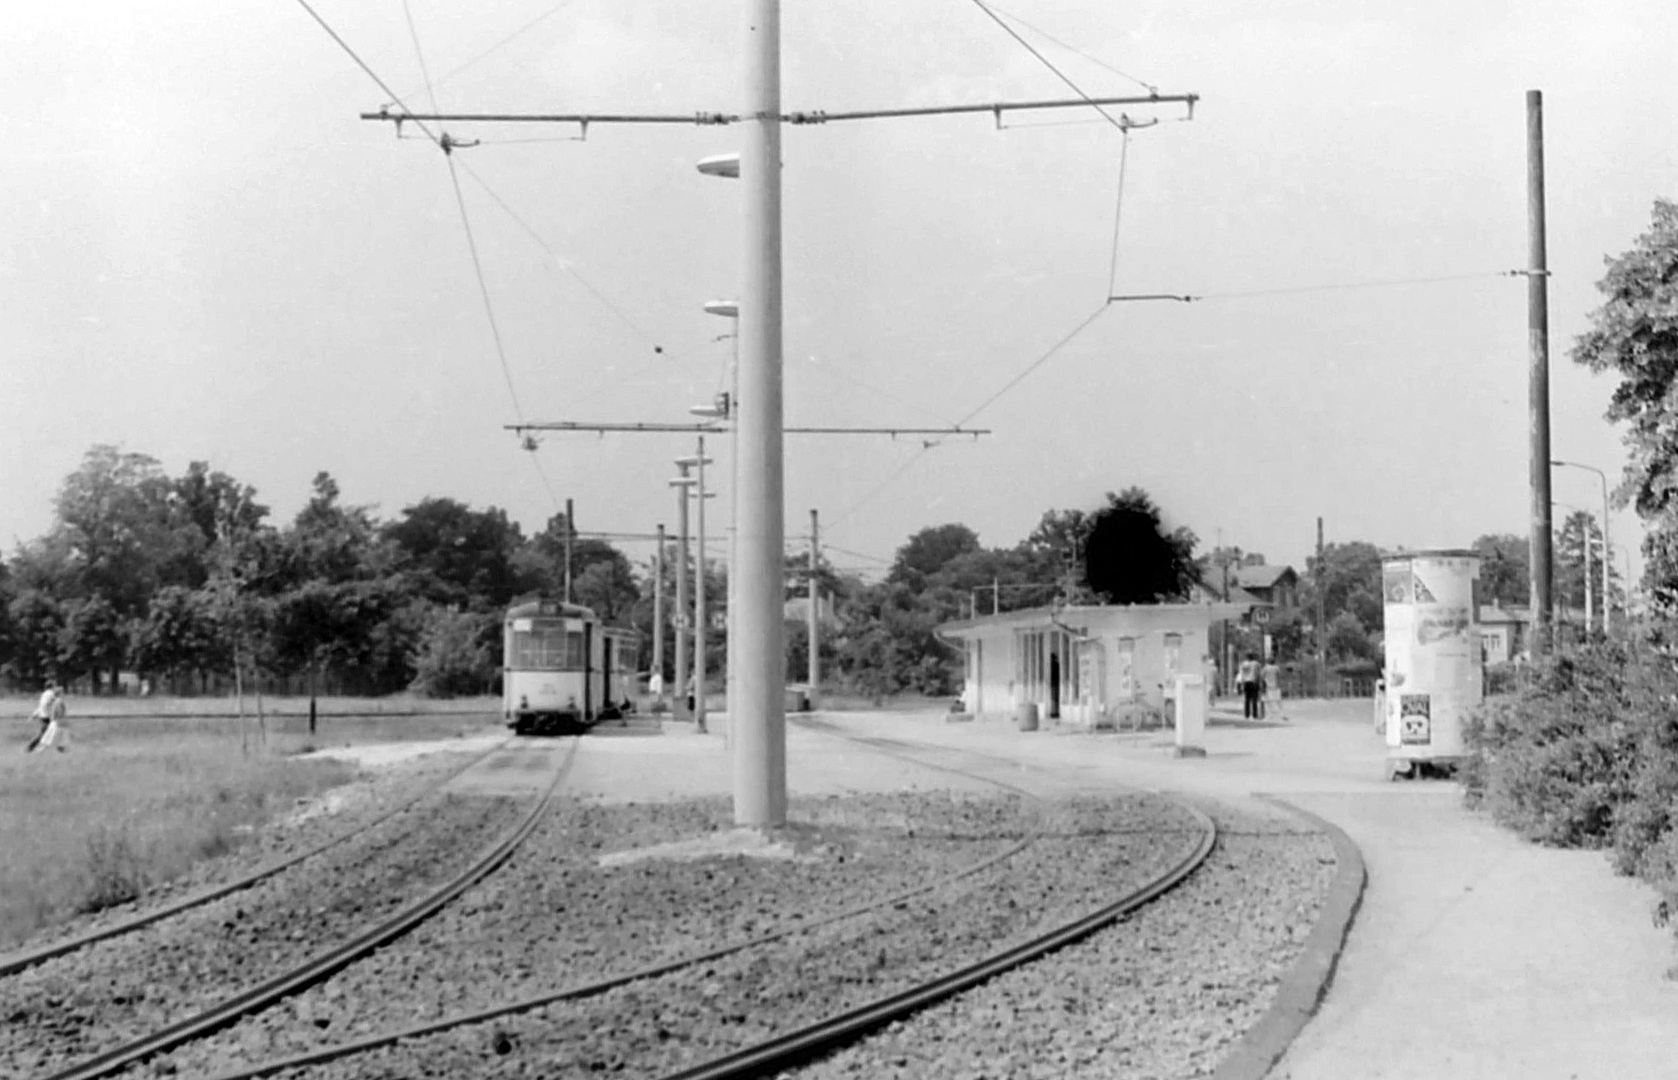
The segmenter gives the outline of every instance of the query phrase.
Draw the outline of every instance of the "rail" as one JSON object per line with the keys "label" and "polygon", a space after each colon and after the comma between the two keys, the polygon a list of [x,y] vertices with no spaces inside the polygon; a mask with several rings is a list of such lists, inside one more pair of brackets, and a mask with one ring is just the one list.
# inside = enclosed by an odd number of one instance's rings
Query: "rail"
{"label": "rail", "polygon": [[344,944],[316,955],[292,970],[265,981],[206,1010],[52,1075],[46,1080],[88,1080],[108,1076],[146,1058],[204,1036],[246,1015],[260,1010],[327,977],[415,927],[501,865],[533,833],[575,758],[578,743],[574,740],[552,780],[521,823],[449,882]]}

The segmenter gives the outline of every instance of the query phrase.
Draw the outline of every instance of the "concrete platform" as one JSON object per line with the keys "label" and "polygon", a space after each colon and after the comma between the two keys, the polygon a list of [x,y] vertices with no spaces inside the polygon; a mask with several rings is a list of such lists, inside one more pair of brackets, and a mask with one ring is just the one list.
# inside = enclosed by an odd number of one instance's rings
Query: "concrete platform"
{"label": "concrete platform", "polygon": [[1663,977],[1677,957],[1671,935],[1652,926],[1653,890],[1613,873],[1603,852],[1556,851],[1525,843],[1462,806],[1460,787],[1447,781],[1388,781],[1382,739],[1372,730],[1368,702],[1290,702],[1290,724],[1241,722],[1218,714],[1207,729],[1206,759],[1173,758],[1169,732],[1119,736],[1021,732],[994,720],[948,725],[941,715],[859,714],[829,717],[852,729],[970,748],[1082,774],[1090,782],[1124,783],[1239,800],[1255,792],[1272,792],[1341,826],[1359,846],[1369,869],[1368,889],[1325,1003],[1271,1074],[1272,1080],[1494,1080],[1655,1080],[1678,1076],[1678,984]]}

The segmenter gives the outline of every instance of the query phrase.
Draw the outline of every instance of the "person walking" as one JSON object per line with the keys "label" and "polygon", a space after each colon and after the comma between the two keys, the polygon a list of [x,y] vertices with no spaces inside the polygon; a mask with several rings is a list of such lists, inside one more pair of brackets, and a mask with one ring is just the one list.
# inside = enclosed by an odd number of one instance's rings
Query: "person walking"
{"label": "person walking", "polygon": [[1279,666],[1273,661],[1268,661],[1263,667],[1261,674],[1261,683],[1264,694],[1264,703],[1261,709],[1261,717],[1282,721],[1287,721],[1283,709],[1283,697]]}
{"label": "person walking", "polygon": [[[25,751],[32,753],[52,745],[59,732],[60,723],[67,712],[62,690],[56,680],[49,679],[31,718],[40,723],[40,730],[27,746]],[[64,743],[59,743],[58,748],[61,752],[66,748]]]}
{"label": "person walking", "polygon": [[1260,667],[1256,654],[1249,652],[1237,668],[1237,681],[1243,697],[1243,718],[1248,719],[1260,719]]}

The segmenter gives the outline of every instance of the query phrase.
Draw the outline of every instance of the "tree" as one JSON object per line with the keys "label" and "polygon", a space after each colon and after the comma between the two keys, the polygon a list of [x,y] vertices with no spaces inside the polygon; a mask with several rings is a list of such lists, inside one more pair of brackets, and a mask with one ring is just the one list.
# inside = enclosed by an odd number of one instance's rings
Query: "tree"
{"label": "tree", "polygon": [[1322,592],[1324,619],[1331,632],[1337,618],[1342,613],[1351,613],[1363,628],[1381,626],[1383,621],[1382,558],[1378,548],[1364,540],[1325,544],[1320,565],[1316,556],[1308,558],[1304,605],[1306,610],[1314,612],[1319,586]]}
{"label": "tree", "polygon": [[120,617],[141,615],[151,594],[164,582],[167,570],[186,566],[206,545],[198,531],[176,510],[172,483],[154,458],[108,445],[96,445],[86,452],[81,466],[64,480],[56,500],[56,523],[48,545],[59,551],[69,572],[61,597],[103,597]]}
{"label": "tree", "polygon": [[1607,273],[1597,286],[1607,300],[1590,316],[1591,328],[1574,342],[1570,358],[1596,372],[1615,370],[1621,375],[1605,417],[1611,422],[1628,424],[1624,440],[1631,454],[1617,496],[1622,505],[1629,500],[1645,523],[1646,586],[1655,605],[1669,612],[1678,609],[1678,203],[1656,200],[1650,229],[1639,237],[1633,249],[1606,261]]}
{"label": "tree", "polygon": [[188,589],[182,586],[166,586],[153,597],[146,616],[136,624],[130,654],[133,664],[144,675],[178,675],[209,671],[226,671],[233,660],[228,636],[216,615],[214,595],[207,591]]}
{"label": "tree", "polygon": [[[1595,516],[1583,510],[1570,513],[1557,531],[1555,543],[1553,598],[1557,605],[1584,609],[1587,592],[1585,565],[1589,563],[1589,590],[1593,619],[1599,619],[1608,602],[1621,603],[1617,588],[1619,575],[1609,560],[1609,584],[1612,597],[1605,599],[1602,595],[1603,567],[1603,536]],[[1585,548],[1589,544],[1588,561]]]}
{"label": "tree", "polygon": [[492,507],[484,511],[475,511],[465,504],[451,498],[427,498],[403,511],[402,520],[385,525],[382,536],[393,542],[403,557],[401,565],[414,571],[419,576],[421,591],[430,598],[445,604],[486,604],[497,609],[506,606],[519,590],[519,580],[513,557],[524,542],[518,525],[508,519],[505,511]]}
{"label": "tree", "polygon": [[416,643],[414,659],[415,676],[412,687],[430,697],[445,698],[482,694],[494,679],[499,661],[496,638],[500,625],[498,617],[490,613],[457,612],[442,608],[431,608],[426,614],[424,626]]}
{"label": "tree", "polygon": [[59,636],[66,622],[64,608],[51,593],[37,588],[22,588],[8,605],[8,617],[11,654],[5,665],[9,673],[17,681],[34,686],[59,673]]}
{"label": "tree", "polygon": [[924,587],[927,578],[933,575],[958,556],[979,551],[981,546],[977,534],[970,528],[957,522],[924,528],[914,534],[897,550],[887,581],[904,584],[917,591]]}
{"label": "tree", "polygon": [[90,676],[97,693],[101,671],[110,671],[113,685],[126,652],[128,633],[122,616],[108,599],[97,596],[73,599],[64,604],[64,620],[58,634],[58,658],[63,672],[71,679],[84,675]]}
{"label": "tree", "polygon": [[1486,534],[1476,539],[1471,546],[1481,556],[1480,581],[1480,595],[1483,602],[1515,607],[1526,607],[1530,601],[1530,542],[1528,538],[1511,534]]}
{"label": "tree", "polygon": [[261,527],[269,512],[267,507],[256,502],[255,488],[240,483],[226,473],[211,470],[206,462],[196,461],[189,464],[188,471],[171,483],[176,516],[196,529],[201,542],[194,545],[193,557],[174,567],[164,575],[166,580],[195,589],[204,586],[210,574],[209,551],[228,530],[242,534],[254,532]]}
{"label": "tree", "polygon": [[1330,621],[1326,643],[1328,663],[1342,665],[1357,661],[1375,661],[1378,657],[1378,650],[1368,631],[1355,614],[1350,611],[1342,611]]}
{"label": "tree", "polygon": [[1201,576],[1193,554],[1198,539],[1186,528],[1165,532],[1159,509],[1146,492],[1133,486],[1118,495],[1108,492],[1106,505],[1094,515],[1083,554],[1085,584],[1103,601],[1116,604],[1153,603],[1184,597]]}

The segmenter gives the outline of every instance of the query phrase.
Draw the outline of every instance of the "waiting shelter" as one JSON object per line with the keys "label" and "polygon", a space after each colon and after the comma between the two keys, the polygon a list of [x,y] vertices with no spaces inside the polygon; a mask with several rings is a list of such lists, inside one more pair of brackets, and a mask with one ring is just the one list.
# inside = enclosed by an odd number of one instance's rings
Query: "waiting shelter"
{"label": "waiting shelter", "polygon": [[1207,604],[1095,605],[1032,608],[948,622],[936,628],[940,636],[963,649],[965,660],[964,710],[980,717],[1012,717],[1025,705],[1033,705],[1042,719],[1091,728],[1131,707],[1165,708],[1179,674],[1205,675],[1212,622],[1243,617],[1250,609],[1245,604]]}

